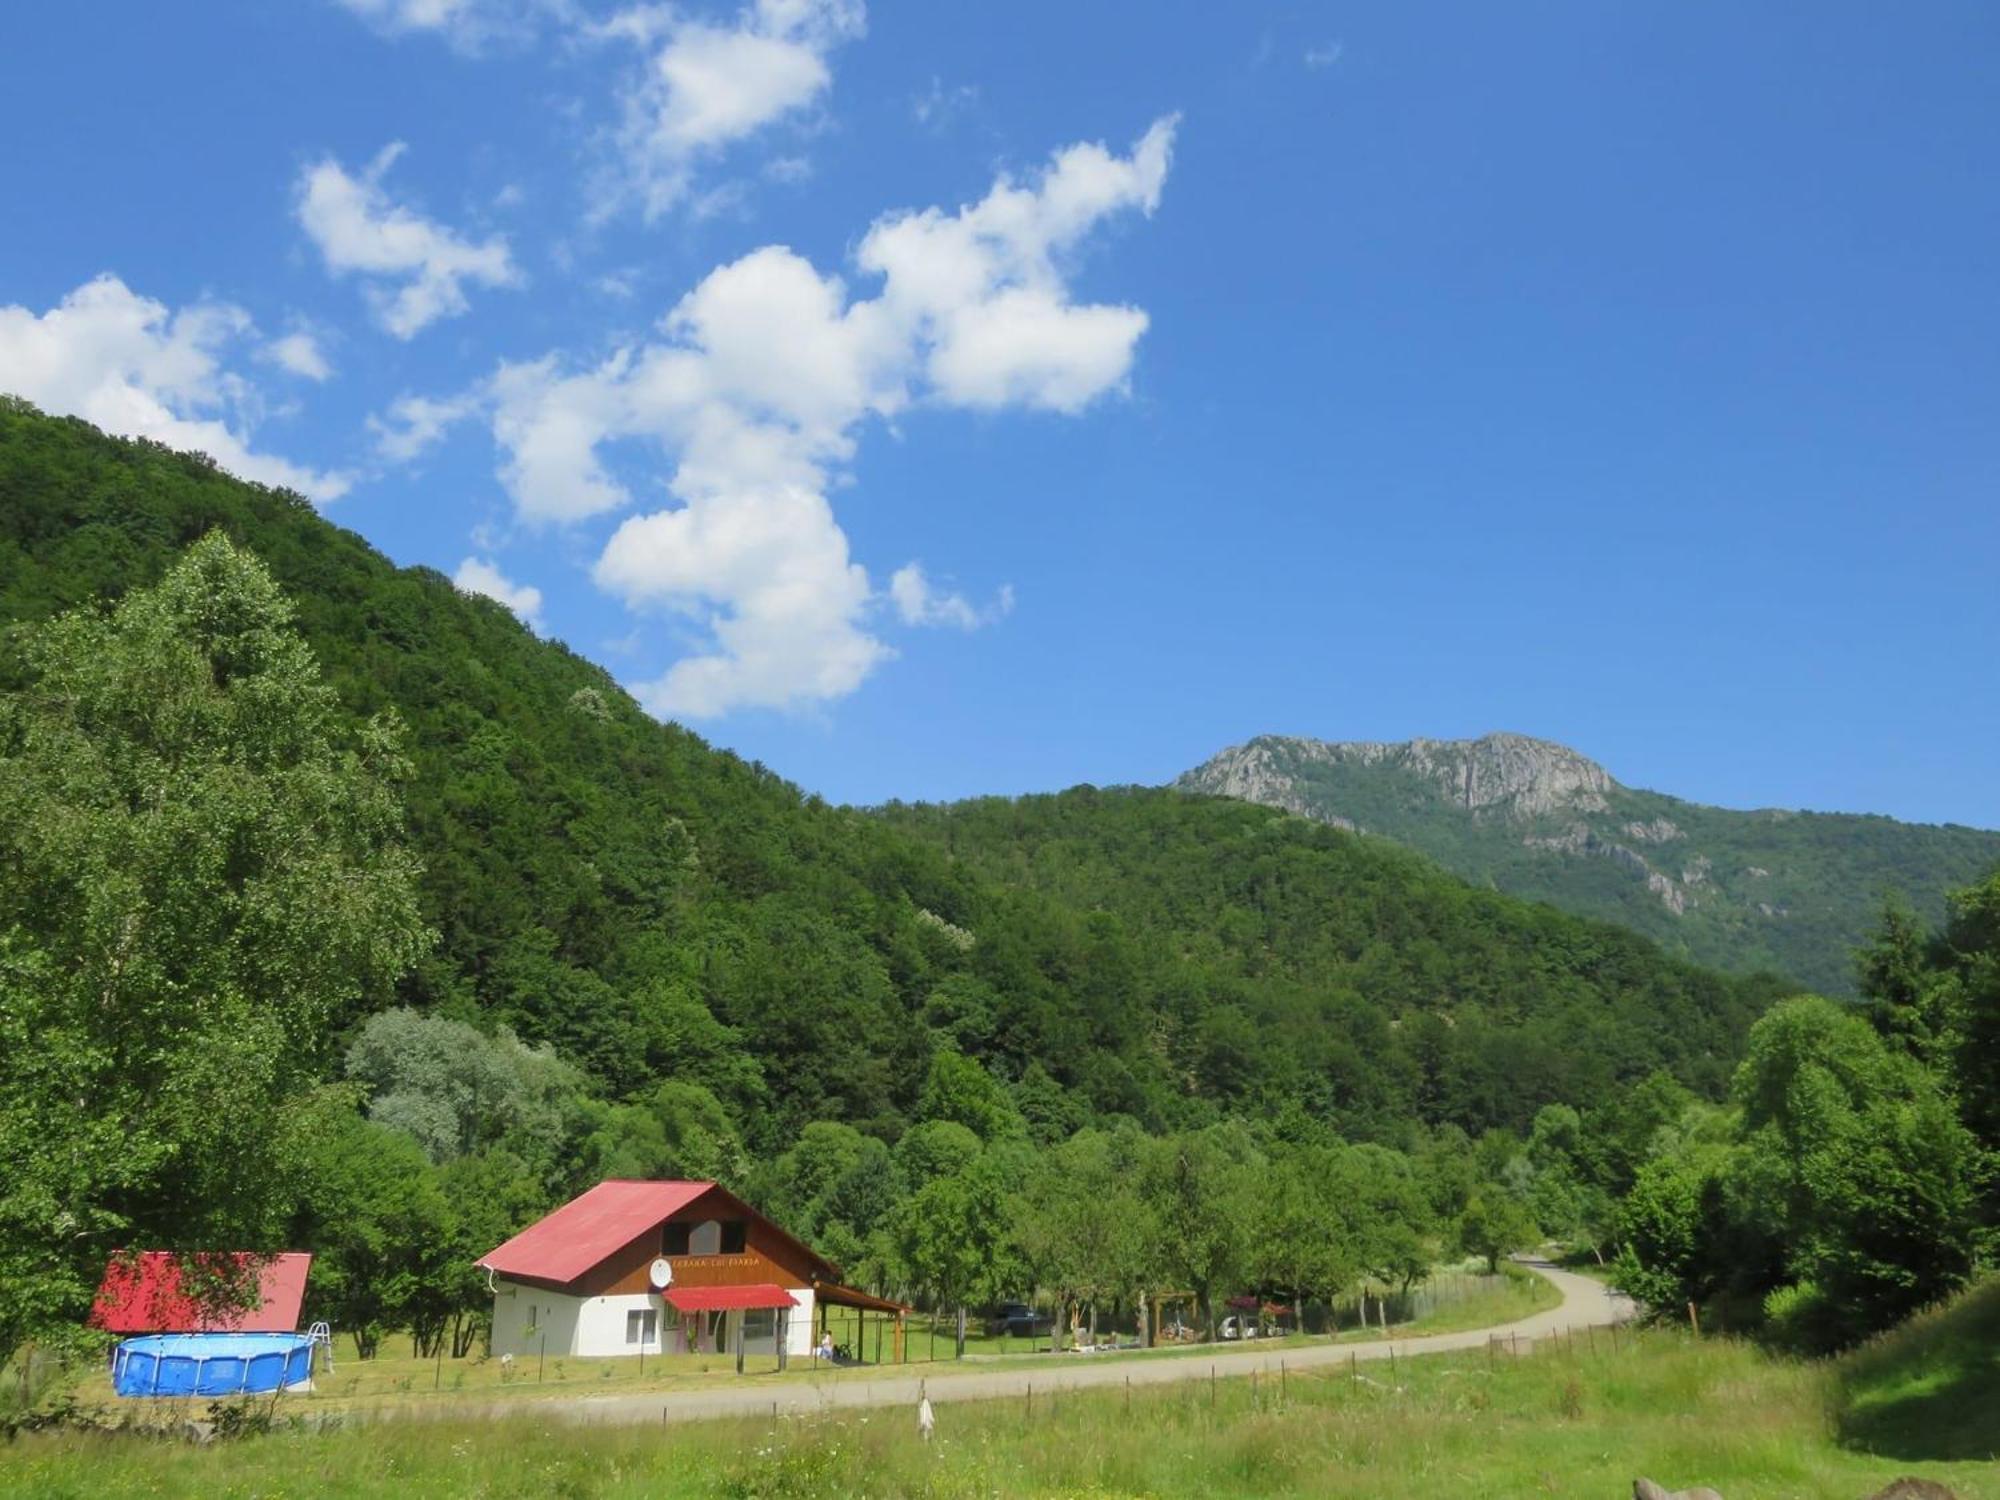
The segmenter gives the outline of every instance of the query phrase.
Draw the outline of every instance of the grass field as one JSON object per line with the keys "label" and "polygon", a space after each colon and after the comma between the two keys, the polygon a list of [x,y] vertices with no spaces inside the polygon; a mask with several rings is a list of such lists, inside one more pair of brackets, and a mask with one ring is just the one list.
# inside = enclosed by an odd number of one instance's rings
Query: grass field
{"label": "grass field", "polygon": [[1555,1347],[1517,1361],[1472,1354],[1433,1356],[1355,1380],[1345,1370],[1253,1384],[1241,1380],[1037,1400],[939,1405],[937,1441],[918,1442],[910,1412],[887,1410],[800,1421],[719,1422],[670,1428],[579,1429],[520,1415],[503,1422],[379,1422],[321,1432],[287,1431],[198,1447],[143,1436],[30,1434],[0,1448],[0,1493],[49,1500],[154,1496],[233,1500],[458,1496],[622,1500],[626,1497],[787,1497],[1162,1496],[1311,1496],[1451,1500],[1526,1496],[1625,1497],[1638,1473],[1678,1486],[1711,1483],[1729,1500],[1860,1500],[1901,1473],[1917,1473],[1950,1485],[1963,1500],[2000,1500],[2000,1463],[1933,1460],[1953,1438],[1953,1408],[1906,1415],[1899,1455],[1870,1455],[1839,1442],[1855,1390],[1879,1392],[1906,1380],[1943,1346],[1968,1347],[1950,1326],[1836,1367],[1777,1360],[1739,1341],[1656,1332],[1608,1346]]}
{"label": "grass field", "polygon": [[2000,1450],[2000,1276],[1982,1283],[1950,1306],[1928,1312],[1857,1350],[1839,1369],[1839,1431],[1849,1443],[1886,1455],[1992,1459]]}

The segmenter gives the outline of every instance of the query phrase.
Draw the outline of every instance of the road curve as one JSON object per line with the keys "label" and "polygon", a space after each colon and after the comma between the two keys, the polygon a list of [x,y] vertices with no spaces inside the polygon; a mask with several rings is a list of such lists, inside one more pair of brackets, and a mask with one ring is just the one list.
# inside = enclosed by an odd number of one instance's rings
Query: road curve
{"label": "road curve", "polygon": [[422,1415],[444,1418],[533,1416],[577,1424],[633,1425],[739,1417],[812,1414],[837,1410],[904,1406],[913,1409],[925,1391],[937,1408],[952,1402],[1025,1397],[1030,1389],[1039,1394],[1241,1377],[1283,1366],[1298,1370],[1485,1347],[1492,1340],[1523,1351],[1548,1335],[1624,1322],[1632,1316],[1632,1304],[1597,1281],[1536,1261],[1522,1263],[1554,1284],[1564,1294],[1560,1305],[1512,1323],[1474,1330],[1371,1342],[1313,1344],[1276,1350],[1233,1348],[1205,1357],[1190,1354],[1109,1356],[1070,1355],[953,1370],[897,1368],[880,1379],[811,1380],[744,1387],[593,1397],[522,1399],[432,1409]]}

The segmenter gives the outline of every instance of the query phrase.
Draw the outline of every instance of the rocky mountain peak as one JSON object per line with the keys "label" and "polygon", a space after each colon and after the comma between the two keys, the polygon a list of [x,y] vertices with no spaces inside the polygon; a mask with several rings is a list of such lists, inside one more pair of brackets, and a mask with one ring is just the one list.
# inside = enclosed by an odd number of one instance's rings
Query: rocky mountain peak
{"label": "rocky mountain peak", "polygon": [[1299,774],[1314,767],[1377,767],[1413,773],[1434,784],[1442,798],[1468,812],[1533,817],[1555,812],[1604,812],[1617,783],[1600,765],[1564,745],[1519,734],[1499,732],[1468,740],[1415,739],[1405,742],[1333,742],[1265,735],[1223,752],[1180,779],[1184,787],[1312,813],[1297,790]]}

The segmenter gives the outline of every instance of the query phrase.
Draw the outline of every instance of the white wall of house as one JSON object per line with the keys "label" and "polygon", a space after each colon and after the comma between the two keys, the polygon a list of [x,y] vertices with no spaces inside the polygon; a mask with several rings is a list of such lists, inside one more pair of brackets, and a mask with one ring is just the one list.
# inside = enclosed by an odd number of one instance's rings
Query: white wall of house
{"label": "white wall of house", "polygon": [[643,1293],[583,1298],[497,1279],[495,1293],[491,1347],[494,1355],[513,1354],[518,1358],[542,1353],[589,1357],[662,1352],[663,1339],[672,1340],[659,1297]]}
{"label": "white wall of house", "polygon": [[[496,1278],[491,1347],[494,1357],[509,1354],[522,1358],[543,1353],[588,1357],[686,1352],[688,1328],[702,1314],[680,1317],[654,1292],[581,1298]],[[808,1357],[815,1341],[812,1290],[790,1289],[795,1308],[785,1315],[785,1341],[789,1356]],[[734,1310],[723,1317],[721,1329],[707,1333],[700,1342],[706,1352],[734,1355],[746,1313]],[[750,1317],[753,1333],[743,1342],[746,1354],[776,1354],[776,1311]]]}
{"label": "white wall of house", "polygon": [[491,1346],[493,1355],[533,1356],[545,1352],[561,1355],[574,1355],[578,1318],[583,1299],[539,1288],[496,1280]]}

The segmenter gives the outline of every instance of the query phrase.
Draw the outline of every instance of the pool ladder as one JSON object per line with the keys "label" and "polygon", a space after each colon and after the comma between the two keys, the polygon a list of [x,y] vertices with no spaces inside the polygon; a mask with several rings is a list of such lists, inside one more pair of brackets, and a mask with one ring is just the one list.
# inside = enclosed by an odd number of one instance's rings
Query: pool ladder
{"label": "pool ladder", "polygon": [[334,1368],[333,1346],[329,1324],[323,1320],[314,1322],[308,1330],[309,1348],[325,1348],[326,1371],[331,1374]]}

